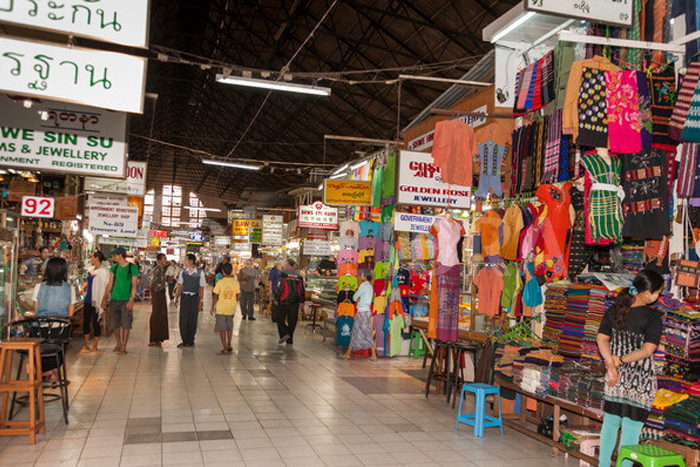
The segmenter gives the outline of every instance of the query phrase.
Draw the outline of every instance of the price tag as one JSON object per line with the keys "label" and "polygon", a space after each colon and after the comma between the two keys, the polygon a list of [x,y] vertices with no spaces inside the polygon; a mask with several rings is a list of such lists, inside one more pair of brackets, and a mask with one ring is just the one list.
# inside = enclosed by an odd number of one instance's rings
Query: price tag
{"label": "price tag", "polygon": [[55,209],[55,202],[54,198],[50,198],[26,196],[22,198],[21,213],[22,217],[30,217],[53,218]]}

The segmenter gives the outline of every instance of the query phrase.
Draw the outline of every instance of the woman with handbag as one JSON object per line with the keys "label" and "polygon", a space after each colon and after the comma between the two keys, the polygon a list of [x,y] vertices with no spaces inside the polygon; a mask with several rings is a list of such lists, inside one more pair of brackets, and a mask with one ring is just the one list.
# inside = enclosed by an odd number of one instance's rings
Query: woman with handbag
{"label": "woman with handbag", "polygon": [[[108,268],[104,267],[103,263],[106,259],[103,253],[99,250],[95,250],[90,258],[91,265],[87,272],[87,277],[86,281],[81,289],[80,294],[85,294],[83,312],[83,333],[85,342],[82,350],[87,351],[97,351],[99,338],[101,335],[100,319],[104,312],[101,306],[104,295],[110,276]],[[93,336],[93,342],[90,346],[90,337],[91,331]]]}
{"label": "woman with handbag", "polygon": [[[604,360],[607,371],[605,392],[604,417],[601,435],[599,467],[609,467],[613,450],[617,441],[618,431],[621,430],[619,446],[637,445],[644,425],[647,419],[657,393],[657,384],[653,358],[662,334],[662,314],[649,306],[657,300],[665,285],[663,277],[654,271],[644,270],[636,275],[631,286],[622,290],[617,297],[613,306],[605,313],[598,332],[597,339],[599,351]],[[623,466],[631,466],[631,461],[624,461]]]}

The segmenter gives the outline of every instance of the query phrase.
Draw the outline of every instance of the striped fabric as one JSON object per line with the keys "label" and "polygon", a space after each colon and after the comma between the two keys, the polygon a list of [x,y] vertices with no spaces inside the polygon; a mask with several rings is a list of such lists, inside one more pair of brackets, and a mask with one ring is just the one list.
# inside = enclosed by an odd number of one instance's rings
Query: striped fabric
{"label": "striped fabric", "polygon": [[547,130],[547,139],[545,151],[544,167],[544,171],[541,184],[549,184],[557,182],[559,169],[559,160],[561,144],[562,126],[562,112],[558,111],[549,117],[549,122]]}
{"label": "striped fabric", "polygon": [[684,143],[681,150],[682,154],[680,160],[680,166],[678,178],[677,191],[679,197],[683,198],[687,198],[692,196],[694,189],[694,177],[697,155],[697,149],[698,145],[694,143]]}
{"label": "striped fabric", "polygon": [[700,88],[698,87],[700,84],[700,80],[698,80],[692,97],[681,136],[681,140],[685,142],[700,142]]}
{"label": "striped fabric", "polygon": [[[618,242],[622,240],[622,232],[623,224],[620,199],[616,192],[604,190],[591,190],[588,211],[588,221],[591,232],[591,239],[596,240],[602,239]],[[621,182],[621,160],[612,154],[610,165],[600,156],[595,152],[586,154],[582,158],[582,163],[594,183],[608,184],[619,186]]]}
{"label": "striped fabric", "polygon": [[678,96],[669,125],[669,129],[668,136],[675,141],[681,141],[681,137],[686,117],[687,117],[690,105],[700,74],[700,63],[694,61],[689,67],[680,89]]}

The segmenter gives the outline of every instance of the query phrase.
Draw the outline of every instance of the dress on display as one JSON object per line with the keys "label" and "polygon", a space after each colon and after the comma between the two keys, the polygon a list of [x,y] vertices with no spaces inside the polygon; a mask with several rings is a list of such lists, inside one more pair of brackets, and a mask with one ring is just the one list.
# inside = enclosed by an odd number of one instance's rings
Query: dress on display
{"label": "dress on display", "polygon": [[451,218],[447,219],[442,217],[431,226],[431,233],[437,239],[438,249],[435,272],[437,291],[437,310],[436,339],[443,341],[458,341],[460,276],[460,267],[457,252],[457,245],[462,237],[466,233],[463,224]]}
{"label": "dress on display", "polygon": [[511,205],[507,210],[503,220],[503,244],[500,253],[503,258],[510,261],[517,261],[519,254],[518,250],[520,239],[520,232],[524,229],[523,215],[519,206],[515,205]]}
{"label": "dress on display", "polygon": [[620,185],[621,179],[621,161],[617,156],[610,154],[610,164],[595,151],[582,156],[582,163],[591,181],[590,194],[588,201],[587,223],[590,228],[592,241],[605,240],[616,242],[622,241],[622,231],[623,225],[621,205],[621,199],[625,193]]}
{"label": "dress on display", "polygon": [[623,177],[623,185],[626,195],[622,205],[625,218],[623,232],[623,236],[648,239],[661,240],[665,236],[670,234],[667,182],[666,170],[667,166],[667,155],[665,151],[654,149],[649,149],[636,154],[628,154],[622,155]]}
{"label": "dress on display", "polygon": [[492,189],[493,197],[499,197],[503,196],[501,179],[501,165],[506,153],[506,147],[499,145],[491,141],[478,146],[481,162],[481,169],[479,183],[475,196],[481,198],[487,198]]}
{"label": "dress on display", "polygon": [[504,285],[504,274],[495,266],[489,265],[482,268],[477,275],[473,282],[479,288],[478,299],[478,313],[493,317],[497,316],[500,312],[500,308]]}
{"label": "dress on display", "polygon": [[586,225],[584,211],[584,196],[583,191],[578,189],[574,185],[569,189],[571,204],[575,211],[575,219],[572,231],[571,243],[568,264],[568,276],[570,280],[574,280],[585,268],[588,264],[593,254],[593,248],[586,244]]}
{"label": "dress on display", "polygon": [[441,176],[444,183],[472,187],[473,170],[472,159],[478,152],[477,143],[473,128],[460,120],[445,120],[437,123],[435,129],[432,152],[433,161],[435,166],[441,169]]}
{"label": "dress on display", "polygon": [[610,150],[617,153],[630,153],[640,151],[642,147],[641,140],[641,122],[640,105],[635,71],[605,71],[605,83],[607,91],[608,128],[609,146]]}
{"label": "dress on display", "polygon": [[539,272],[543,273],[547,281],[566,278],[568,270],[568,253],[571,228],[570,211],[570,184],[566,183],[561,187],[553,184],[540,186],[535,194],[547,207],[547,214],[543,231],[544,239],[544,261]]}
{"label": "dress on display", "polygon": [[605,81],[606,72],[598,69],[584,67],[583,71],[578,103],[578,136],[576,140],[576,144],[585,146],[598,147],[608,147],[608,120],[607,95]]}

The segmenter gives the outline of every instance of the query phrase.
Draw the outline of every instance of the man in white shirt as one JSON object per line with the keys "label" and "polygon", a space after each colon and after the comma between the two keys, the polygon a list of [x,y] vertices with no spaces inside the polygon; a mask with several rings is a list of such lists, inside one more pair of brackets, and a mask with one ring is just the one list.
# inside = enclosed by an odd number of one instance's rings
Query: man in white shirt
{"label": "man in white shirt", "polygon": [[185,263],[185,268],[180,274],[177,283],[178,285],[175,292],[175,306],[179,306],[178,305],[182,296],[182,302],[180,309],[179,325],[182,342],[177,346],[181,348],[194,346],[195,335],[197,330],[198,314],[203,308],[204,290],[207,284],[205,272],[196,267],[196,258],[194,254],[188,254]]}
{"label": "man in white shirt", "polygon": [[174,292],[176,283],[180,273],[179,268],[176,261],[171,260],[169,265],[165,273],[166,281],[168,285],[168,294],[171,301],[174,300]]}

